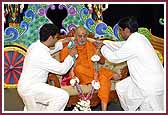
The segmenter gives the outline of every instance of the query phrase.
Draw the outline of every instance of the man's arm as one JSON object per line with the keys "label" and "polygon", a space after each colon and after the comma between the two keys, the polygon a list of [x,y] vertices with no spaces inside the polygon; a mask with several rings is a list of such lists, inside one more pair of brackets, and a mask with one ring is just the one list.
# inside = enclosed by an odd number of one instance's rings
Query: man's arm
{"label": "man's arm", "polygon": [[112,51],[115,51],[122,47],[123,45],[126,41],[116,41],[104,40],[103,43],[104,44],[109,47]]}
{"label": "man's arm", "polygon": [[47,54],[46,53],[44,57],[44,55],[40,57],[40,59],[36,61],[39,61],[38,65],[36,65],[40,67],[38,68],[41,68],[50,72],[53,73],[61,75],[66,74],[70,68],[71,68],[74,63],[73,55],[74,57],[77,53],[76,49],[74,48],[70,49],[69,48],[68,54],[69,55],[65,57],[65,58],[61,63],[55,59],[50,56],[52,55]]}
{"label": "man's arm", "polygon": [[71,39],[72,38],[68,37],[66,38],[65,38],[57,42],[56,42],[55,46],[53,50],[50,50],[50,53],[51,55],[61,50],[61,48],[62,50],[64,46],[68,44],[68,43]]}
{"label": "man's arm", "polygon": [[126,43],[124,43],[121,48],[118,49],[114,51],[111,49],[113,49],[112,46],[106,45],[106,44],[102,46],[101,51],[102,55],[108,60],[111,62],[116,63],[118,63],[123,62],[135,57],[136,55],[136,50],[135,52],[136,48],[135,49],[136,45],[137,44],[130,42],[130,43],[128,42]]}
{"label": "man's arm", "polygon": [[63,48],[63,43],[61,42],[56,42],[55,46],[53,50],[50,50],[50,53],[51,55],[57,52]]}

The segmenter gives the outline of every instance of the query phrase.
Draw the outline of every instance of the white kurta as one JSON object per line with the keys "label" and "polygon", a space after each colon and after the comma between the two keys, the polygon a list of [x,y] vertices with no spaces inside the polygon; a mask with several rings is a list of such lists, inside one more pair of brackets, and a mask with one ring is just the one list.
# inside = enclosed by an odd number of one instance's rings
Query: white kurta
{"label": "white kurta", "polygon": [[[122,62],[127,61],[128,69],[129,69],[130,77],[127,78],[121,81],[116,84],[116,90],[119,96],[120,101],[122,106],[124,110],[136,110],[139,106],[143,105],[144,102],[149,104],[151,102],[155,102],[155,107],[151,107],[152,110],[163,110],[163,103],[164,102],[160,103],[160,100],[163,100],[164,86],[164,74],[163,67],[154,49],[151,44],[145,36],[136,32],[132,34],[131,34],[127,40],[123,45],[119,44],[119,48],[115,51],[112,51],[113,47],[118,44],[115,44],[114,46],[114,42],[106,42],[104,46],[100,49],[104,57],[108,60],[113,63],[118,63]],[[158,99],[158,95],[159,96],[163,97],[158,100]],[[150,101],[149,97],[153,97]],[[145,100],[148,99],[148,102]]]}
{"label": "white kurta", "polygon": [[[39,41],[38,41],[34,43],[28,48],[28,50],[24,60],[23,68],[18,84],[18,92],[19,94],[22,98],[27,110],[33,111],[46,110],[51,111],[55,111],[64,110],[65,107],[68,101],[69,97],[68,93],[61,89],[51,86],[47,84],[46,83],[48,77],[48,73],[50,72],[61,75],[66,73],[72,66],[74,62],[73,63],[73,59],[69,54],[66,58],[63,63],[58,62],[57,60],[52,58],[50,54],[50,49]],[[61,42],[57,42],[55,51],[57,51],[63,48],[62,44]],[[38,107],[42,105],[46,105],[46,107]]]}

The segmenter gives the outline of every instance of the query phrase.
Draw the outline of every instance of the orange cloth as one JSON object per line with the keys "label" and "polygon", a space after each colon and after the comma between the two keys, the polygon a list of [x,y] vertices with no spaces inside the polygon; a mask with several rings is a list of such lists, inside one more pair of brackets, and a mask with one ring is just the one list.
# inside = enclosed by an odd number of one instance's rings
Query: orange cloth
{"label": "orange cloth", "polygon": [[[91,62],[91,57],[95,54],[96,50],[96,48],[91,42],[87,41],[85,45],[81,46],[77,46],[78,56],[77,60],[76,61],[76,65],[74,69],[75,76],[77,76],[79,78],[80,82],[80,84],[87,84],[91,83],[91,82],[94,78],[94,66],[92,60]],[[100,69],[99,67],[99,78],[100,86],[101,86],[98,92],[98,95],[102,102],[107,103],[108,103],[110,92],[111,84],[110,79],[112,78],[113,72],[110,70],[101,67]],[[68,49],[66,46],[60,53],[60,60],[63,61],[68,54]]]}

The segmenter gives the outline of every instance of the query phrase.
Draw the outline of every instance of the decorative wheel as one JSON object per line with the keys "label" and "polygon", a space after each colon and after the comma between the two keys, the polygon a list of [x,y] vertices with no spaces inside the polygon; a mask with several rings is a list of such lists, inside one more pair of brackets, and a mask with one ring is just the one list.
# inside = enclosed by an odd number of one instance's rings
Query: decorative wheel
{"label": "decorative wheel", "polygon": [[4,88],[16,88],[16,86],[20,77],[22,71],[24,58],[25,57],[26,49],[21,46],[17,45],[6,45],[4,49]]}

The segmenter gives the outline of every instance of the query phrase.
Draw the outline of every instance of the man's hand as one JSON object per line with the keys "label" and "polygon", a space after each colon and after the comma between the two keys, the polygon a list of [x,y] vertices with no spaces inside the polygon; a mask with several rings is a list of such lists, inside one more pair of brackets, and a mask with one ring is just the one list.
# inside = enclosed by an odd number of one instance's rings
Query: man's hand
{"label": "man's hand", "polygon": [[72,46],[69,50],[69,55],[73,57],[74,56],[77,54],[77,51],[75,46]]}
{"label": "man's hand", "polygon": [[93,43],[97,48],[101,48],[102,46],[103,45],[104,45],[102,40],[97,40],[94,42]]}
{"label": "man's hand", "polygon": [[112,80],[116,80],[116,81],[121,79],[121,77],[118,73],[114,73],[112,79]]}
{"label": "man's hand", "polygon": [[99,59],[98,63],[103,65],[104,63],[105,65],[105,59],[103,55],[99,54],[100,58],[100,61]]}
{"label": "man's hand", "polygon": [[64,44],[70,42],[71,38],[72,37],[68,37],[64,38],[65,39],[61,42]]}

